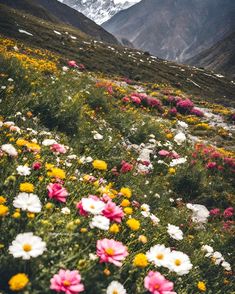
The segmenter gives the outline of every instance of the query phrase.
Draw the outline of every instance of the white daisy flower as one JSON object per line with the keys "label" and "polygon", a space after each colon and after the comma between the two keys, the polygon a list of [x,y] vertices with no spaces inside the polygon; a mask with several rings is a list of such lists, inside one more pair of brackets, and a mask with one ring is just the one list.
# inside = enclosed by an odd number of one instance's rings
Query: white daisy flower
{"label": "white daisy flower", "polygon": [[171,250],[163,245],[158,244],[154,246],[150,248],[150,249],[146,254],[147,258],[149,262],[153,262],[155,265],[156,266],[166,266],[166,260],[167,256],[171,253]]}
{"label": "white daisy flower", "polygon": [[37,195],[30,193],[26,193],[22,192],[24,193],[20,193],[14,198],[13,205],[16,208],[22,209],[24,211],[28,211],[34,213],[39,213],[41,210],[42,206],[39,198]]}
{"label": "white daisy flower", "polygon": [[117,281],[112,281],[109,285],[106,291],[106,294],[125,294],[127,293],[125,289],[122,284]]}
{"label": "white daisy flower", "polygon": [[167,231],[168,233],[173,239],[178,240],[182,240],[183,238],[183,233],[180,229],[179,227],[169,224],[168,223],[168,227]]}
{"label": "white daisy flower", "polygon": [[101,201],[92,199],[93,198],[82,198],[82,206],[85,211],[91,213],[95,215],[99,214],[103,211],[105,207],[105,203]]}
{"label": "white daisy flower", "polygon": [[68,207],[64,207],[61,209],[61,213],[67,215],[68,215],[72,212],[71,211]]}
{"label": "white daisy flower", "polygon": [[188,256],[182,252],[178,251],[172,251],[166,258],[166,266],[170,271],[174,271],[176,273],[181,276],[184,275],[188,274],[190,270],[191,270],[193,266]]}
{"label": "white daisy flower", "polygon": [[208,218],[210,214],[208,209],[203,205],[197,204],[193,204],[189,203],[186,205],[188,209],[192,210],[193,214],[192,215],[192,221],[196,223],[203,224],[203,223],[207,223],[207,218]]}
{"label": "white daisy flower", "polygon": [[27,260],[31,258],[32,257],[34,258],[38,256],[43,254],[43,253],[46,249],[46,243],[42,241],[41,237],[35,236],[34,236],[32,232],[30,232],[26,233],[18,234],[12,244],[9,248],[9,252],[16,258],[17,258],[21,257],[22,259]]}
{"label": "white daisy flower", "polygon": [[102,135],[98,133],[97,133],[92,137],[96,140],[102,140],[103,139],[103,135]]}
{"label": "white daisy flower", "polygon": [[186,137],[184,133],[180,132],[179,133],[175,135],[174,140],[178,145],[182,145],[186,140]]}
{"label": "white daisy flower", "polygon": [[229,263],[225,261],[223,261],[221,265],[222,265],[223,268],[227,271],[231,271],[231,267],[230,263]]}
{"label": "white daisy flower", "polygon": [[19,154],[18,153],[14,146],[10,144],[3,144],[1,147],[2,151],[6,153],[10,156],[15,157]]}
{"label": "white daisy flower", "polygon": [[224,261],[224,259],[221,253],[216,251],[212,254],[212,259],[216,265],[218,265]]}
{"label": "white daisy flower", "polygon": [[22,176],[27,176],[31,174],[31,169],[29,167],[25,166],[19,165],[16,170],[17,170],[17,173]]}
{"label": "white daisy flower", "polygon": [[201,249],[202,251],[206,252],[206,255],[204,256],[208,257],[212,256],[212,255],[214,251],[213,247],[212,247],[208,245],[203,245]]}
{"label": "white daisy flower", "polygon": [[150,216],[149,216],[151,220],[153,223],[153,225],[158,225],[160,221],[160,219],[156,216],[154,214],[150,214]]}
{"label": "white daisy flower", "polygon": [[95,227],[102,230],[106,230],[106,232],[109,228],[110,224],[110,220],[104,216],[100,215],[97,215],[93,217],[90,223],[90,227],[93,228]]}
{"label": "white daisy flower", "polygon": [[56,140],[52,139],[45,139],[44,141],[43,139],[42,145],[45,146],[50,146],[57,143]]}

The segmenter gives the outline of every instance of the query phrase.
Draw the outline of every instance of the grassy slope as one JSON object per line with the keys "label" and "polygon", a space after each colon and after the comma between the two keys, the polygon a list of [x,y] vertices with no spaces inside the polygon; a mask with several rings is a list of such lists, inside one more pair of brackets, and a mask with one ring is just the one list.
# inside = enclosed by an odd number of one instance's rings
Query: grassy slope
{"label": "grassy slope", "polygon": [[[157,269],[175,284],[175,290],[178,294],[201,293],[197,287],[198,281],[205,281],[208,293],[231,294],[233,289],[231,272],[225,272],[221,266],[216,265],[200,251],[202,244],[209,244],[222,253],[225,259],[232,264],[233,256],[227,254],[233,251],[233,226],[227,231],[223,230],[223,217],[212,219],[206,226],[206,230],[197,228],[191,219],[191,212],[184,206],[188,202],[204,204],[209,208],[219,207],[221,211],[234,203],[233,174],[226,167],[222,172],[206,170],[206,160],[198,153],[197,163],[193,165],[189,162],[176,168],[176,172],[172,174],[168,172],[168,166],[159,164],[158,151],[170,146],[182,156],[187,156],[190,160],[195,151],[189,142],[180,147],[171,139],[167,139],[165,135],[178,133],[177,119],[168,119],[155,110],[133,105],[125,105],[121,100],[123,96],[135,91],[134,86],[123,85],[118,86],[119,82],[103,81],[101,77],[71,70],[64,74],[59,72],[53,75],[42,73],[36,68],[23,68],[17,60],[0,59],[1,73],[0,86],[8,86],[0,92],[1,106],[1,113],[4,117],[3,121],[13,121],[22,129],[20,134],[6,127],[1,128],[0,144],[10,143],[16,146],[16,139],[21,138],[29,140],[36,139],[41,148],[40,157],[26,150],[22,145],[16,148],[22,151],[17,158],[1,157],[0,182],[0,194],[6,196],[10,214],[2,220],[1,248],[0,267],[1,280],[0,289],[4,293],[10,293],[7,283],[10,277],[19,272],[25,272],[31,280],[26,290],[34,294],[49,294],[50,277],[61,268],[76,269],[80,270],[87,294],[102,293],[113,279],[124,283],[128,293],[142,294],[146,292],[143,285],[143,279],[149,270],[157,270],[152,264],[143,269],[139,269],[133,266],[133,257],[140,252],[146,252],[150,247],[159,243],[181,251],[189,255],[194,267],[188,275],[180,277],[163,268]],[[88,194],[102,195],[101,187],[81,180],[84,174],[91,174],[98,178],[104,178],[118,191],[123,187],[129,186],[133,192],[130,205],[134,211],[132,216],[141,221],[141,228],[137,231],[130,231],[125,223],[129,219],[127,214],[120,227],[121,232],[117,234],[89,228],[89,218],[79,216],[75,208],[75,203]],[[25,261],[12,259],[8,251],[8,247],[17,234],[25,231],[33,231],[47,243],[47,252],[35,259],[30,260],[25,267]],[[95,253],[96,240],[104,237],[117,239],[128,246],[129,256],[124,266],[120,268],[111,265],[105,266],[89,258],[89,253]],[[48,202],[46,188],[50,180],[45,168],[45,163],[52,163],[66,171],[64,185],[70,194],[66,205],[70,210],[70,215],[62,214],[60,210],[66,206],[52,200],[52,209],[46,209],[44,205]],[[43,210],[34,218],[29,218],[23,210],[19,219],[11,217],[14,212],[12,200],[19,191],[19,186],[24,180],[34,184],[36,193],[43,203]],[[155,135],[156,140],[163,145],[155,147],[154,153],[157,157],[150,157],[154,168],[152,172],[145,175],[137,172],[137,163],[138,153],[130,148],[131,144],[148,144],[151,135]],[[104,172],[92,169],[91,163],[81,164],[81,160],[71,160],[67,156],[75,153],[80,159],[85,156],[106,160],[109,169]],[[71,148],[65,155],[56,156],[46,147],[40,143],[47,137],[53,138]],[[31,165],[37,159],[43,164],[41,170],[23,178],[17,175],[15,170],[18,165],[27,163]],[[140,213],[140,209],[135,201],[149,204],[152,212],[160,218],[160,224],[155,227],[149,218],[144,218]],[[149,85],[145,89],[148,94],[154,90],[156,96],[164,102],[164,94],[186,96],[175,89],[158,86],[156,90]],[[184,240],[177,241],[169,237],[166,231],[168,222],[180,226],[184,233]],[[112,170],[120,171],[121,159],[131,163],[134,167],[133,171],[117,175]],[[100,132],[105,137],[100,141],[94,140],[92,131]],[[36,53],[18,45],[21,52],[37,57]],[[213,140],[217,134],[205,129],[204,136]],[[148,242],[143,244],[137,240],[140,235],[146,235]],[[54,59],[47,52],[42,52],[45,61]],[[113,94],[107,94],[106,85],[112,83]],[[196,136],[193,124],[187,132]],[[123,197],[118,196],[113,200],[119,205]],[[112,273],[109,277],[103,273],[106,268]],[[103,82],[104,87],[99,88],[95,82]],[[190,116],[184,115],[179,120],[186,120]],[[86,228],[89,232],[82,233],[81,228]],[[229,136],[224,142],[231,142]],[[167,165],[170,160],[164,159]],[[32,115],[28,111],[34,111]]]}
{"label": "grassy slope", "polygon": [[[179,87],[190,94],[203,96],[212,101],[219,101],[226,104],[234,104],[234,99],[235,85],[225,78],[219,78],[210,72],[172,63],[157,59],[153,59],[148,55],[138,51],[126,48],[124,53],[123,47],[113,46],[110,48],[106,44],[94,42],[91,39],[88,44],[84,42],[86,36],[82,36],[81,32],[67,26],[46,22],[21,12],[15,11],[4,6],[0,5],[1,12],[0,17],[0,33],[6,36],[22,40],[27,44],[33,45],[36,47],[48,49],[61,55],[61,60],[75,59],[85,64],[88,70],[116,76],[117,75],[148,82],[165,83],[175,86],[180,85]],[[18,32],[19,27],[31,32],[34,36],[32,37]],[[66,31],[77,37],[77,40],[72,40],[69,36],[65,34]],[[55,35],[54,30],[60,31],[62,35]]]}

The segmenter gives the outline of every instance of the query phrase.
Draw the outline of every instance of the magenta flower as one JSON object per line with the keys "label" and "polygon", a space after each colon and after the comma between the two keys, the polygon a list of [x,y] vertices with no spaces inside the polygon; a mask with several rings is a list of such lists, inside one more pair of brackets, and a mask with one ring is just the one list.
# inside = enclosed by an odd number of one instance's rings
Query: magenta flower
{"label": "magenta flower", "polygon": [[71,271],[69,270],[65,270],[61,269],[57,275],[56,273],[50,281],[51,283],[50,288],[51,290],[55,290],[57,292],[64,292],[67,294],[77,294],[83,291],[84,291],[84,286],[81,282],[81,277],[78,271],[76,270]]}
{"label": "magenta flower", "polygon": [[53,144],[50,148],[53,152],[62,153],[60,154],[65,154],[67,150],[66,150],[65,146],[57,143]]}
{"label": "magenta flower", "polygon": [[131,98],[132,102],[137,103],[135,104],[140,104],[141,103],[141,99],[139,97],[132,95]]}
{"label": "magenta flower", "polygon": [[116,241],[112,239],[105,239],[107,238],[100,240],[97,241],[97,255],[100,259],[100,263],[105,263],[103,262],[112,263],[118,267],[122,266],[121,260],[122,262],[128,255],[127,248],[120,242]]}
{"label": "magenta flower", "polygon": [[66,197],[68,196],[68,192],[67,191],[61,184],[57,183],[50,183],[47,187],[48,191],[48,195],[50,199],[55,199],[61,202],[66,202]]}
{"label": "magenta flower", "polygon": [[216,162],[208,162],[206,165],[207,168],[209,169],[213,169],[217,166]]}
{"label": "magenta flower", "polygon": [[122,164],[120,171],[122,173],[126,173],[132,170],[133,169],[133,165],[123,160],[122,159],[121,166]]}
{"label": "magenta flower", "polygon": [[77,65],[76,61],[72,60],[70,61],[68,61],[68,65],[69,67],[73,67],[73,68],[77,67]]}
{"label": "magenta flower", "polygon": [[223,215],[225,218],[229,218],[233,216],[234,214],[234,208],[232,207],[228,207],[228,208],[224,210]]}
{"label": "magenta flower", "polygon": [[158,272],[150,271],[144,280],[144,285],[147,290],[153,294],[176,294],[176,292],[172,291],[174,286],[174,284],[166,279],[165,277]]}
{"label": "magenta flower", "polygon": [[219,208],[215,208],[210,210],[210,215],[211,215],[215,216],[220,214],[220,209]]}
{"label": "magenta flower", "polygon": [[33,170],[39,170],[41,167],[42,166],[40,162],[34,162],[32,165]]}
{"label": "magenta flower", "polygon": [[106,204],[106,205],[102,213],[103,213],[103,215],[112,221],[118,222],[119,224],[124,216],[124,214],[122,208],[116,205],[114,202],[110,201]]}

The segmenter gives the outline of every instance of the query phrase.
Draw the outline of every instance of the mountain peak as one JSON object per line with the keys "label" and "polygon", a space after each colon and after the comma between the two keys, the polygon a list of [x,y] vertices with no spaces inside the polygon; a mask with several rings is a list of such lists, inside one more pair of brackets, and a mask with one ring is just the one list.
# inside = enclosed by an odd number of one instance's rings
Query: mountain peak
{"label": "mountain peak", "polygon": [[141,0],[58,0],[61,2],[81,12],[89,18],[93,20],[98,24],[101,24],[108,20],[117,13],[122,10],[128,8],[136,3],[140,1]]}

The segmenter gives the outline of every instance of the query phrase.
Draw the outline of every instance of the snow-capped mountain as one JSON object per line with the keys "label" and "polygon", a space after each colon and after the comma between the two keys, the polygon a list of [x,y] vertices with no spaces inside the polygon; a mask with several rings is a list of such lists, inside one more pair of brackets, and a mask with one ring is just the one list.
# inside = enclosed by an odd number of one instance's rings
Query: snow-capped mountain
{"label": "snow-capped mountain", "polygon": [[58,0],[61,2],[77,10],[96,22],[97,24],[101,24],[108,20],[117,13],[122,10],[128,8],[136,3],[140,1],[141,0]]}

